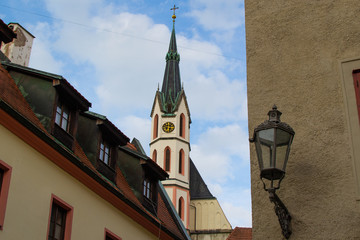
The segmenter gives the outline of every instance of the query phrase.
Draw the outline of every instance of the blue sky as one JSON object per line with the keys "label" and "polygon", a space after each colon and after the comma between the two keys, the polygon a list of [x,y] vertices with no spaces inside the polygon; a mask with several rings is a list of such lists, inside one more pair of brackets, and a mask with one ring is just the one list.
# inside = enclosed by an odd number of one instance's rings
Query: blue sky
{"label": "blue sky", "polygon": [[175,26],[178,48],[181,58],[180,65],[181,77],[188,100],[192,119],[191,130],[191,156],[211,191],[218,199],[232,226],[251,226],[250,173],[248,134],[247,125],[246,69],[244,0],[184,0],[180,1],[168,0],[130,0],[126,1],[104,0],[16,0],[3,0],[0,4],[0,17],[5,23],[18,22],[35,36],[30,62],[30,67],[62,75],[93,104],[92,111],[105,115],[131,139],[135,137],[139,139],[149,155],[150,129],[151,122],[150,113],[157,86],[161,87],[165,66],[165,56],[168,49],[172,24],[170,8],[175,4],[179,7]]}

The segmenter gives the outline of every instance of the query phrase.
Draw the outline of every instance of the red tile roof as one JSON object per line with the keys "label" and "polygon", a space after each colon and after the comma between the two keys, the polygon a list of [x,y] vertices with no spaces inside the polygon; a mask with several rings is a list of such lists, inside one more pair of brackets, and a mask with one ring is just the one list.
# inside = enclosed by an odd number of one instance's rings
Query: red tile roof
{"label": "red tile roof", "polygon": [[227,239],[228,240],[251,240],[252,238],[252,228],[235,227]]}
{"label": "red tile roof", "polygon": [[8,72],[0,64],[0,99],[5,102],[9,105],[16,111],[35,125],[43,131],[46,132],[45,128],[43,126],[40,122],[23,96],[12,78]]}

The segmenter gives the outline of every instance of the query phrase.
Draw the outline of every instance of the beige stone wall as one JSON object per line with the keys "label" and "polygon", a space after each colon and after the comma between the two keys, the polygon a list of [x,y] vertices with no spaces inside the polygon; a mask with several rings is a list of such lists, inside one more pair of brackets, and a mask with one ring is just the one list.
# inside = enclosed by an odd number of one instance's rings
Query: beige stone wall
{"label": "beige stone wall", "polygon": [[[268,110],[276,103],[279,110],[283,112],[282,120],[290,124],[296,132],[285,177],[278,194],[288,208],[292,216],[292,225],[293,233],[290,239],[360,239],[359,183],[357,178],[359,161],[354,143],[360,137],[350,126],[356,116],[349,110],[348,105],[354,104],[345,88],[349,79],[344,79],[344,62],[349,59],[358,59],[360,55],[360,33],[359,2],[355,0],[344,0],[340,1],[330,0],[307,1],[283,0],[276,1],[260,0],[245,0],[245,8],[247,55],[247,73],[249,132],[251,136],[255,127],[266,119]],[[251,143],[251,169],[253,224],[253,239],[282,239],[281,230],[267,193],[263,190],[259,175],[258,165],[254,145]]]}
{"label": "beige stone wall", "polygon": [[228,237],[230,233],[231,232],[228,232],[224,233],[220,233],[204,234],[191,234],[191,239],[194,240],[226,240]]}
{"label": "beige stone wall", "polygon": [[204,199],[200,200],[190,200],[190,223],[189,227],[191,232],[191,238],[194,240],[226,240],[231,232],[232,228],[221,207],[217,199]]}
{"label": "beige stone wall", "polygon": [[0,125],[0,159],[8,164],[12,167],[12,172],[3,231],[0,231],[0,240],[37,239],[46,239],[48,225],[51,195],[54,194],[73,207],[73,219],[71,239],[80,239],[95,240],[104,239],[104,229],[106,228],[119,236],[123,239],[157,239],[157,237],[151,234],[140,225],[136,223],[117,209],[58,167],[50,161]]}
{"label": "beige stone wall", "polygon": [[[186,106],[185,99],[183,96],[177,110],[174,114],[174,116],[163,116],[164,114],[160,109],[159,101],[155,98],[155,103],[152,115],[152,122],[151,137],[153,137],[154,125],[154,119],[157,114],[158,116],[158,137],[150,141],[150,152],[152,157],[155,149],[157,152],[157,164],[164,169],[165,151],[166,147],[170,147],[171,151],[169,179],[162,182],[167,192],[177,211],[179,210],[178,201],[181,196],[184,200],[184,217],[183,222],[185,227],[187,228],[189,224],[189,180],[189,171],[190,165],[189,156],[190,152],[189,141],[190,137],[189,116]],[[185,119],[185,138],[179,137],[180,121],[180,115],[184,113]],[[179,153],[181,149],[184,151],[184,174],[179,173]],[[172,122],[175,126],[174,130],[168,134],[162,130],[162,125],[167,122]]]}

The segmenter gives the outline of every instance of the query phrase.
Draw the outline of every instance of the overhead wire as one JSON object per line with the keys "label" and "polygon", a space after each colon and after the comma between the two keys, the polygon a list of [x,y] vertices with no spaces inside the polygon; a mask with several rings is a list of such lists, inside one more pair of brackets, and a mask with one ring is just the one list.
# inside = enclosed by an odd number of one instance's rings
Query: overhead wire
{"label": "overhead wire", "polygon": [[[21,9],[8,6],[0,3],[0,7],[3,7],[17,11],[41,17],[59,21],[70,24],[79,26],[91,30],[93,29],[99,31],[125,36],[127,37],[141,40],[155,43],[165,45],[169,44],[168,43],[161,41],[156,40],[142,37],[126,33],[114,31],[109,29],[101,28],[92,26],[74,21],[64,19],[50,16],[31,11]],[[205,51],[200,50],[187,47],[179,45],[180,48],[185,49],[192,51],[201,53],[211,55],[227,58],[233,58],[231,59],[241,60],[240,58],[231,56],[224,55],[222,54]]]}

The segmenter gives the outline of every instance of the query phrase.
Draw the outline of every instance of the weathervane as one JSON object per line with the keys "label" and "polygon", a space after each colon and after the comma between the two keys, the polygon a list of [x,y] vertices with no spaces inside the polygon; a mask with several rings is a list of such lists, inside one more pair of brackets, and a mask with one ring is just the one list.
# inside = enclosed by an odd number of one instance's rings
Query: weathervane
{"label": "weathervane", "polygon": [[176,7],[174,3],[174,7],[169,10],[173,10],[174,12],[172,18],[173,18],[173,22],[175,22],[176,17],[175,12],[175,10],[179,9],[179,7]]}

